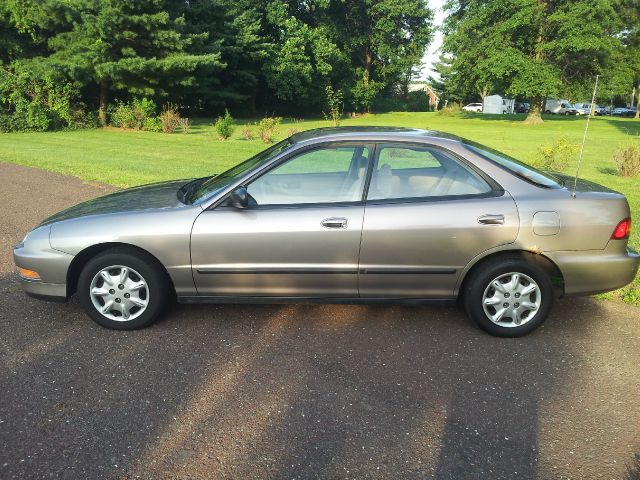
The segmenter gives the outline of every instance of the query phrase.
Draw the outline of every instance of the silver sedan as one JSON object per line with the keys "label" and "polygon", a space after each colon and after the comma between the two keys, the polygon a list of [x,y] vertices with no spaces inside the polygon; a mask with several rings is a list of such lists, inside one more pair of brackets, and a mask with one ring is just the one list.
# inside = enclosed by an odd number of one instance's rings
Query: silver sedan
{"label": "silver sedan", "polygon": [[373,127],[322,129],[296,134],[217,176],[160,183],[128,189],[77,205],[45,220],[14,248],[14,256],[25,292],[39,298],[64,301],[75,293],[91,318],[104,327],[129,330],[152,324],[174,296],[181,302],[261,302],[414,303],[461,300],[469,317],[489,334],[518,337],[529,332],[546,320],[555,297],[601,292],[620,288],[635,278],[640,257],[627,246],[631,223],[629,206],[624,196],[594,183],[579,181],[574,195],[573,182],[560,175],[541,172],[482,145],[442,133],[411,129]]}

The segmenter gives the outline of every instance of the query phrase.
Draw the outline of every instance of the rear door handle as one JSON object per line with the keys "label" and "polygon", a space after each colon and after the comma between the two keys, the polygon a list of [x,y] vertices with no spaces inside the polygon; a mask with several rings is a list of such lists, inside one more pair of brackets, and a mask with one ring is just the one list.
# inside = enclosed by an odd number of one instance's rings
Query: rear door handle
{"label": "rear door handle", "polygon": [[478,218],[478,222],[481,224],[490,225],[499,225],[504,224],[504,215],[500,214],[485,214],[487,215],[483,215]]}
{"label": "rear door handle", "polygon": [[321,225],[326,228],[330,228],[334,229],[339,228],[346,228],[348,225],[348,219],[341,217],[330,217],[322,220]]}

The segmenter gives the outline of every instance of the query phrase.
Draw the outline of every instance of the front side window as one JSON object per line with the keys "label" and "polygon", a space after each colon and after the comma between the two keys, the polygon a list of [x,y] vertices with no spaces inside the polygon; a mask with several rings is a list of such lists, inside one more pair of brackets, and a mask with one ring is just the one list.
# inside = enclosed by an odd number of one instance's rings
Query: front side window
{"label": "front side window", "polygon": [[291,144],[290,140],[286,139],[259,153],[247,160],[216,176],[200,179],[192,183],[190,189],[184,194],[185,203],[194,204],[205,200],[226,187],[233,182],[251,170],[257,168],[267,163],[288,148]]}
{"label": "front side window", "polygon": [[370,154],[369,148],[361,145],[323,147],[302,153],[266,173],[247,186],[247,191],[258,206],[354,202],[361,201]]}
{"label": "front side window", "polygon": [[369,189],[368,200],[375,200],[453,196],[481,194],[491,192],[491,187],[480,176],[462,164],[451,155],[439,149],[427,146],[418,146],[383,144],[378,146],[378,154]]}

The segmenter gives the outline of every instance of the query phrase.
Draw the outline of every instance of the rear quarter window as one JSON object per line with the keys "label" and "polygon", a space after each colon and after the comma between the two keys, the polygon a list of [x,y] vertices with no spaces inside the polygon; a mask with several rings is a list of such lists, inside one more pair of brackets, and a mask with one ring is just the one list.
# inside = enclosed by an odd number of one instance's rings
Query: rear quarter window
{"label": "rear quarter window", "polygon": [[522,179],[530,183],[546,188],[562,188],[563,185],[560,179],[549,173],[538,170],[505,154],[484,146],[468,142],[464,144],[466,148]]}

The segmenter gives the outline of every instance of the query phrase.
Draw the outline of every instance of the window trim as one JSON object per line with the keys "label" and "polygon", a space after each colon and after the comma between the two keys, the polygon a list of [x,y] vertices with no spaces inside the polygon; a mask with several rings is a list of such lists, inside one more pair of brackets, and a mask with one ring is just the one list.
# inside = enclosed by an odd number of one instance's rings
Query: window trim
{"label": "window trim", "polygon": [[247,187],[249,184],[295,157],[305,154],[311,151],[329,148],[339,148],[342,146],[360,146],[369,149],[370,153],[368,160],[364,184],[363,192],[360,200],[352,201],[321,202],[311,203],[275,204],[256,205],[248,206],[245,210],[255,211],[260,210],[334,207],[363,206],[365,201],[368,186],[368,182],[372,169],[372,160],[375,156],[376,148],[376,142],[352,140],[347,140],[343,141],[329,141],[308,145],[294,150],[285,154],[271,164],[258,171],[251,174],[233,187],[218,200],[211,205],[207,210],[222,209],[232,209],[236,210],[236,208],[226,205],[226,201],[234,190],[241,186]]}
{"label": "window trim", "polygon": [[[365,205],[401,204],[404,203],[426,203],[484,198],[500,197],[504,195],[505,191],[496,181],[466,159],[460,155],[444,147],[424,142],[376,142],[376,147],[372,162],[370,162],[370,173],[367,179]],[[452,195],[432,196],[410,197],[400,197],[385,199],[368,199],[369,186],[372,179],[373,171],[378,163],[382,145],[397,145],[400,149],[404,146],[410,146],[433,150],[438,150],[452,158],[452,160],[462,164],[487,183],[490,188],[489,192],[474,194]]]}

